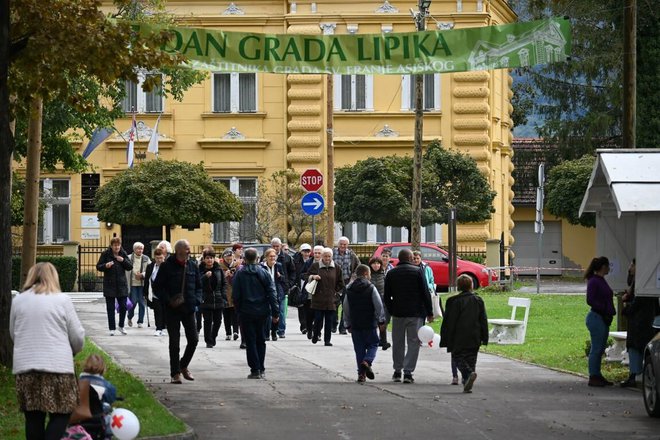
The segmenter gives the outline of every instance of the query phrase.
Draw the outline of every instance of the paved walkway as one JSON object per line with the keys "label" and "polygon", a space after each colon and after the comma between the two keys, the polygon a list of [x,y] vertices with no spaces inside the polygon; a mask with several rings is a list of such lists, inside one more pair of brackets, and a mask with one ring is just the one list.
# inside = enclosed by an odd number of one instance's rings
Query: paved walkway
{"label": "paved walkway", "polygon": [[376,379],[364,385],[357,384],[350,336],[333,335],[334,348],[311,344],[298,330],[297,321],[289,314],[287,339],[267,343],[267,380],[246,380],[248,372],[244,350],[240,350],[238,341],[220,340],[215,348],[209,350],[200,344],[190,367],[197,380],[179,385],[169,385],[167,337],[152,337],[153,328],[129,329],[129,336],[108,336],[104,302],[91,303],[77,303],[76,307],[89,336],[118,362],[149,385],[159,399],[175,414],[192,427],[200,439],[399,439],[403,438],[500,439],[660,439],[660,421],[646,417],[640,392],[614,387],[603,389],[587,388],[585,379],[489,355],[480,355],[478,363],[479,376],[472,394],[463,394],[460,387],[448,385],[451,380],[449,355],[443,350],[422,349],[413,385],[391,383],[391,351],[379,351],[374,367]]}

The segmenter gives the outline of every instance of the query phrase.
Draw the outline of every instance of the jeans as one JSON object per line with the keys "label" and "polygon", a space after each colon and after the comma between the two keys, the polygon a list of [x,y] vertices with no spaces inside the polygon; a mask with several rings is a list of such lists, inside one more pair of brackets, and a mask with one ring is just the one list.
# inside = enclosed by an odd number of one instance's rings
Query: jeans
{"label": "jeans", "polygon": [[[332,329],[336,311],[332,310],[314,310],[315,314],[313,335],[318,339],[320,338],[321,329],[323,328],[324,332],[324,342],[328,343],[331,341]],[[325,326],[323,325],[325,320]]]}
{"label": "jeans", "polygon": [[412,317],[396,317],[392,316],[392,344],[393,366],[394,370],[399,372],[403,369],[404,374],[411,374],[415,369],[418,358],[420,346],[420,341],[417,336],[418,330],[422,327],[424,319]]}
{"label": "jeans", "polygon": [[115,300],[118,304],[119,314],[119,327],[123,328],[125,323],[127,303],[127,297],[105,297],[107,317],[108,319],[109,330],[113,331],[116,329],[115,316]]}
{"label": "jeans", "polygon": [[277,325],[277,332],[280,336],[285,334],[286,328],[287,303],[287,298],[286,296],[279,301],[279,322]]}
{"label": "jeans", "polygon": [[591,347],[588,359],[588,370],[590,376],[602,376],[601,371],[601,362],[606,346],[609,331],[609,327],[605,323],[602,317],[594,311],[588,311],[585,322],[591,337]]}
{"label": "jeans", "polygon": [[371,329],[357,330],[352,330],[351,335],[357,363],[358,373],[362,372],[361,365],[364,360],[371,366],[376,356],[378,349],[379,338],[376,327]]}
{"label": "jeans", "polygon": [[203,322],[204,334],[204,340],[207,345],[215,346],[216,344],[217,337],[222,321],[222,315],[223,309],[202,309]]}
{"label": "jeans", "polygon": [[266,317],[262,315],[253,315],[241,314],[240,317],[242,337],[246,347],[246,352],[247,362],[252,374],[256,374],[265,371],[265,363],[266,345],[264,335],[264,324]]}
{"label": "jeans", "polygon": [[[177,309],[167,308],[166,313],[167,328],[169,340],[169,346],[170,366],[171,376],[178,374],[184,369],[188,367],[195,352],[198,341],[198,335],[196,329],[195,313],[188,310],[185,304]],[[187,343],[183,356],[179,359],[180,345],[180,326],[183,325]]]}
{"label": "jeans", "polygon": [[643,370],[643,353],[639,350],[632,347],[628,347],[627,350],[629,358],[629,368],[630,374],[634,374],[637,375],[642,374]]}
{"label": "jeans", "polygon": [[40,411],[25,411],[25,430],[26,440],[60,440],[66,431],[70,414],[53,413],[48,413],[49,418],[47,426],[45,423],[47,413]]}
{"label": "jeans", "polygon": [[236,315],[235,307],[228,307],[223,309],[223,313],[225,330],[227,336],[232,335],[232,332],[238,334],[239,330],[238,325],[238,319]]}
{"label": "jeans", "polygon": [[138,308],[138,324],[142,324],[144,321],[145,310],[145,306],[142,286],[132,286],[130,289],[130,298],[133,306],[128,312],[128,319],[132,319],[134,316],[135,309]]}

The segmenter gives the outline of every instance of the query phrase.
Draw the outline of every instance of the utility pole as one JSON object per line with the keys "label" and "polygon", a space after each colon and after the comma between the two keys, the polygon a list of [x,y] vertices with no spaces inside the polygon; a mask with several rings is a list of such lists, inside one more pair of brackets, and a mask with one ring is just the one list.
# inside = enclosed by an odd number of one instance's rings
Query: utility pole
{"label": "utility pole", "polygon": [[[411,245],[413,250],[419,250],[421,241],[421,230],[422,170],[423,111],[423,74],[414,74],[415,117],[413,164],[412,212],[411,227]],[[426,18],[432,0],[418,0],[418,12],[411,11],[416,24],[416,30],[419,32],[425,30]]]}
{"label": "utility pole", "polygon": [[334,156],[333,133],[333,112],[334,102],[333,97],[334,93],[333,88],[333,74],[327,74],[327,107],[326,111],[327,115],[326,131],[327,135],[327,170],[326,174],[327,178],[326,188],[327,204],[326,203],[327,215],[327,226],[325,243],[327,247],[332,247],[334,240]]}
{"label": "utility pole", "polygon": [[624,45],[623,68],[623,109],[624,113],[623,118],[623,148],[636,148],[636,53],[637,11],[637,0],[626,0],[624,12]]}

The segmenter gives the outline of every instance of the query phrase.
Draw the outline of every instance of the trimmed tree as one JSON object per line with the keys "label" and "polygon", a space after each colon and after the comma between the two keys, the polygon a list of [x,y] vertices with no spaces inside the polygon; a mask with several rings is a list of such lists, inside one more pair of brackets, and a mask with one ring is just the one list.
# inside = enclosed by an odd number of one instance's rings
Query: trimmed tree
{"label": "trimmed tree", "polygon": [[211,179],[201,163],[196,165],[179,161],[167,161],[158,159],[139,164],[132,168],[119,173],[97,191],[95,202],[100,220],[124,225],[158,226],[165,225],[189,225],[241,220],[243,213],[242,203],[225,186]]}
{"label": "trimmed tree", "polygon": [[594,157],[590,155],[586,155],[581,158],[570,161],[566,161],[556,166],[550,171],[546,183],[546,206],[551,214],[564,218],[571,224],[589,227],[596,227],[595,214],[589,213],[579,216],[579,209],[588,185],[589,180],[594,166]]}

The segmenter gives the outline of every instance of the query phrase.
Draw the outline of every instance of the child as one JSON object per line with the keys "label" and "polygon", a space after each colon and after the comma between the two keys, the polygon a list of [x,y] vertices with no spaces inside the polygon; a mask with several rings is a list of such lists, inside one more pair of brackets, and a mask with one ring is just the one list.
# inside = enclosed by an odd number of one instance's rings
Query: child
{"label": "child", "polygon": [[[86,359],[80,379],[90,381],[90,393],[95,390],[103,407],[103,414],[105,434],[109,439],[112,435],[109,422],[110,414],[112,411],[111,405],[117,400],[116,390],[115,386],[105,379],[103,376],[106,367],[102,357],[96,354],[92,354]],[[81,424],[92,434],[93,430],[84,423]],[[95,438],[97,436],[91,435]]]}
{"label": "child", "polygon": [[343,313],[344,325],[351,335],[356,356],[358,371],[358,377],[357,382],[363,383],[367,377],[372,381],[375,377],[371,367],[377,352],[380,338],[377,332],[377,327],[382,331],[385,325],[385,319],[384,308],[379,294],[376,288],[370,281],[370,267],[361,264],[356,269],[355,273],[357,278],[346,288],[346,294],[343,304]]}
{"label": "child", "polygon": [[461,293],[448,299],[446,303],[444,316],[441,328],[441,336],[440,347],[446,347],[462,376],[465,393],[470,393],[477,376],[475,371],[478,351],[480,346],[488,344],[488,328],[486,312],[483,300],[472,292],[472,279],[467,275],[460,275],[457,280],[457,288]]}

